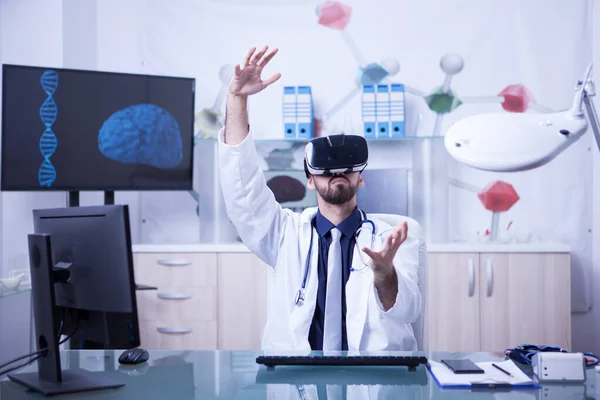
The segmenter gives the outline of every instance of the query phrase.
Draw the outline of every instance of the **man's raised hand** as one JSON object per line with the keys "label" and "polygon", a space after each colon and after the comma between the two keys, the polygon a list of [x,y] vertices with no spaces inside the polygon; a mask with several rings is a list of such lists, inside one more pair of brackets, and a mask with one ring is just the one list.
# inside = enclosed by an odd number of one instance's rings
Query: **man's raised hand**
{"label": "man's raised hand", "polygon": [[264,46],[261,50],[257,51],[256,47],[251,48],[245,57],[242,64],[237,64],[229,85],[229,94],[236,96],[247,96],[255,94],[263,90],[270,85],[275,82],[281,77],[281,73],[276,73],[264,80],[261,79],[262,70],[275,55],[278,51],[277,47],[269,51],[268,46]]}

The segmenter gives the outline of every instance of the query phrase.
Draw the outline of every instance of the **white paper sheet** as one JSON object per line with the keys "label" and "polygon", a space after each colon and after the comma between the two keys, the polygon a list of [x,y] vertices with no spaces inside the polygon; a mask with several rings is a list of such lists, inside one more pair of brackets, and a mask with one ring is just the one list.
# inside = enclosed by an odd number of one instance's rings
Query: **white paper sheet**
{"label": "white paper sheet", "polygon": [[[485,373],[473,374],[455,374],[452,370],[442,363],[430,360],[429,365],[430,372],[442,387],[460,386],[493,385],[533,386],[537,386],[537,383],[520,370],[516,364],[511,360],[496,362],[480,362],[475,364],[483,369]],[[491,364],[496,364],[501,368],[511,373],[512,377],[497,369]]]}

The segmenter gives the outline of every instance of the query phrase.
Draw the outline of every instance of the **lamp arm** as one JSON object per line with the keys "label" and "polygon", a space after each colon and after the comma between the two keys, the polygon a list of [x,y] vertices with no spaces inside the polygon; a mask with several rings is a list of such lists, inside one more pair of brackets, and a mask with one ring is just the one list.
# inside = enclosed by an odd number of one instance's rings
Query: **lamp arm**
{"label": "lamp arm", "polygon": [[597,111],[590,96],[584,89],[583,96],[583,101],[585,105],[589,121],[596,140],[597,145],[600,152],[600,124],[598,118]]}

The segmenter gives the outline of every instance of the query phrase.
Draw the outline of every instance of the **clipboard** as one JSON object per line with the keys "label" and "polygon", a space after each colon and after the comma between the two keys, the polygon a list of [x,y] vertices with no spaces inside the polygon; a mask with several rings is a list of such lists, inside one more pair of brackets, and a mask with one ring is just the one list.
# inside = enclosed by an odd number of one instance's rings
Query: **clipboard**
{"label": "clipboard", "polygon": [[[475,364],[485,371],[483,374],[455,374],[452,370],[442,363],[431,360],[427,363],[427,368],[432,377],[440,388],[449,389],[484,389],[488,390],[493,389],[541,389],[541,385],[535,380],[527,376],[511,359],[500,362],[480,362]],[[513,375],[510,376],[491,365],[494,364]]]}

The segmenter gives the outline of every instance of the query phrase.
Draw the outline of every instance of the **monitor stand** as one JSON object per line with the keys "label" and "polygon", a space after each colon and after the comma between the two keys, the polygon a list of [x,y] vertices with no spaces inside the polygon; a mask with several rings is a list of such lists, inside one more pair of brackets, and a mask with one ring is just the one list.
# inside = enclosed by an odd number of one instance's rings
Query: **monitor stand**
{"label": "monitor stand", "polygon": [[28,239],[29,253],[32,287],[32,299],[34,307],[35,329],[37,337],[37,350],[47,349],[38,360],[38,372],[8,374],[8,379],[46,396],[116,388],[126,386],[123,383],[103,375],[99,372],[92,372],[82,369],[62,369],[60,358],[58,341],[56,334],[60,319],[55,305],[55,297],[54,284],[69,277],[63,273],[56,275],[52,259],[50,235],[42,234],[29,234]]}
{"label": "monitor stand", "polygon": [[[69,191],[67,199],[67,207],[79,207],[80,203],[80,198],[79,191]],[[114,191],[104,191],[104,205],[115,205],[115,195]]]}
{"label": "monitor stand", "polygon": [[67,207],[79,207],[80,201],[79,191],[70,191],[68,192],[67,203]]}
{"label": "monitor stand", "polygon": [[107,205],[114,205],[115,203],[115,195],[114,191],[104,191],[104,204]]}

